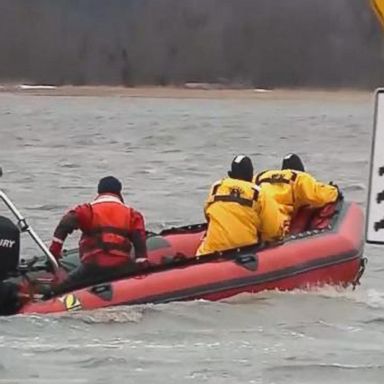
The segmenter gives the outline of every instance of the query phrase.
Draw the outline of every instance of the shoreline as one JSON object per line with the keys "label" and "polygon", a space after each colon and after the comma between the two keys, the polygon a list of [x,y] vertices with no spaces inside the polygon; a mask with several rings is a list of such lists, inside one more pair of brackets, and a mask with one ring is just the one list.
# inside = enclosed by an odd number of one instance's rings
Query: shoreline
{"label": "shoreline", "polygon": [[190,83],[179,87],[173,86],[143,86],[131,88],[119,86],[50,86],[43,85],[41,86],[19,85],[0,85],[0,94],[26,95],[37,96],[49,96],[90,97],[116,97],[139,98],[161,98],[196,99],[235,99],[248,100],[294,99],[303,100],[317,99],[354,100],[368,100],[373,98],[374,91],[347,89],[339,89],[335,90],[323,89],[265,89],[227,88],[213,84],[195,83]]}

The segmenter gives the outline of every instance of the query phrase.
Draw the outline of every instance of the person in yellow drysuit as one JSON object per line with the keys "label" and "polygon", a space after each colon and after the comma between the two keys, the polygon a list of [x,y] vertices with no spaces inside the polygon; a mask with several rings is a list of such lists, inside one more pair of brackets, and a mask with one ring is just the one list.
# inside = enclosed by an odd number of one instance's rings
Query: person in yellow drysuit
{"label": "person in yellow drysuit", "polygon": [[281,239],[283,232],[278,205],[274,200],[252,182],[253,174],[253,167],[250,157],[239,155],[234,158],[228,176],[213,185],[210,192],[204,208],[205,215],[208,223],[208,228],[204,239],[197,252],[198,256],[237,247],[255,244],[261,241],[271,241]]}
{"label": "person in yellow drysuit", "polygon": [[282,214],[283,224],[286,233],[289,232],[291,221],[293,216],[300,207],[309,206],[316,208],[334,202],[343,196],[337,186],[319,182],[313,177],[305,171],[303,163],[299,156],[295,154],[290,154],[283,158],[282,170],[271,170],[262,172],[254,177],[254,183],[275,199],[279,206]]}

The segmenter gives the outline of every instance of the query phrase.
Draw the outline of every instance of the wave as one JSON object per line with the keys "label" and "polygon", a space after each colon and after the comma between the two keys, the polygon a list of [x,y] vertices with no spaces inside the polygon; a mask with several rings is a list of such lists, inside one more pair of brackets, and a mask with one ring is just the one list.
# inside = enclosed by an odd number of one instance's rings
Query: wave
{"label": "wave", "polygon": [[358,289],[354,291],[348,289],[346,290],[338,290],[331,287],[327,287],[314,292],[317,293],[316,294],[326,298],[340,298],[349,300],[366,306],[373,309],[379,309],[384,308],[384,292],[371,288],[366,289],[362,288]]}
{"label": "wave", "polygon": [[273,366],[266,369],[275,372],[280,370],[289,371],[293,371],[297,372],[299,370],[303,371],[304,370],[310,370],[312,371],[316,369],[324,369],[347,370],[359,370],[363,369],[365,370],[369,369],[380,370],[384,369],[384,364],[352,364],[330,363],[310,363],[306,364],[304,363],[302,364],[298,364],[277,366]]}
{"label": "wave", "polygon": [[362,183],[354,183],[352,184],[347,184],[344,188],[345,191],[347,192],[364,191],[366,190],[366,185]]}
{"label": "wave", "polygon": [[117,366],[125,366],[130,363],[130,359],[121,357],[106,356],[101,358],[95,357],[91,357],[81,360],[80,360],[75,363],[74,364],[81,367],[82,368],[97,368],[103,366],[112,366],[110,365]]}
{"label": "wave", "polygon": [[334,286],[329,285],[321,287],[315,287],[308,289],[298,289],[290,291],[280,291],[276,290],[270,291],[265,291],[256,294],[248,293],[243,293],[228,299],[222,301],[231,304],[253,304],[256,302],[268,302],[268,299],[279,298],[283,298],[287,296],[313,296],[328,299],[341,299],[351,301],[359,304],[363,304],[372,309],[384,308],[384,292],[382,292],[372,288],[367,289],[359,288],[353,291],[351,288],[344,288],[340,286]]}
{"label": "wave", "polygon": [[23,208],[27,211],[54,211],[59,209],[62,210],[68,207],[64,206],[66,205],[52,204],[38,204],[40,205],[36,205]]}
{"label": "wave", "polygon": [[377,316],[379,317],[375,317],[371,319],[363,321],[364,324],[370,324],[383,325],[384,323],[384,316]]}

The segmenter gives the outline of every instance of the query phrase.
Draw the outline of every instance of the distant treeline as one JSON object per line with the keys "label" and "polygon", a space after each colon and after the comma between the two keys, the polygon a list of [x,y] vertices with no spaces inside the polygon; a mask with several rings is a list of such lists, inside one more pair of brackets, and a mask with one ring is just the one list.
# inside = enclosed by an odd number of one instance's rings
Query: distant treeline
{"label": "distant treeline", "polygon": [[208,82],[261,87],[349,87],[370,88],[384,84],[384,35],[370,10],[366,0],[0,0],[0,82],[26,82],[43,84],[119,84],[129,86],[148,84],[164,85],[191,82]]}

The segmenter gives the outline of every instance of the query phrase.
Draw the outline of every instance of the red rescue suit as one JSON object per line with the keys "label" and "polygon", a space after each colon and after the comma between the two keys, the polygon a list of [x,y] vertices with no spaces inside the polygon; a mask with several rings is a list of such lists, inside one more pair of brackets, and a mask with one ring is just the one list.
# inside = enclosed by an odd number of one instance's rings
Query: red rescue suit
{"label": "red rescue suit", "polygon": [[[56,229],[51,247],[52,252],[58,258],[65,239],[73,230],[78,229],[82,230],[82,235],[79,244],[80,257],[83,264],[91,263],[104,267],[113,267],[125,264],[133,258],[131,249],[134,244],[136,257],[146,257],[145,234],[145,229],[144,220],[141,214],[123,203],[118,196],[111,194],[101,194],[92,203],[80,205],[69,212],[65,215]],[[60,245],[59,249],[55,249],[55,243]]]}

